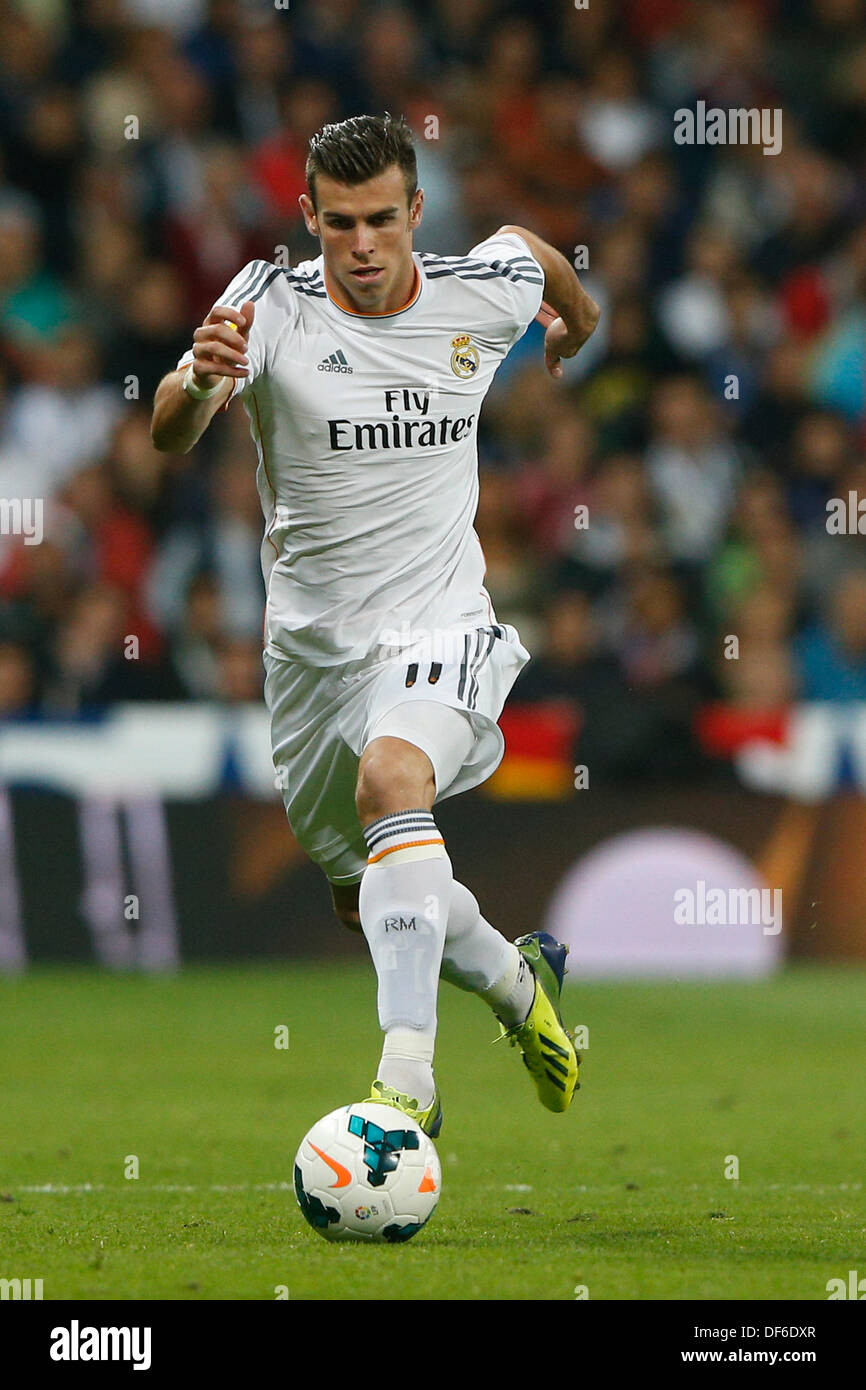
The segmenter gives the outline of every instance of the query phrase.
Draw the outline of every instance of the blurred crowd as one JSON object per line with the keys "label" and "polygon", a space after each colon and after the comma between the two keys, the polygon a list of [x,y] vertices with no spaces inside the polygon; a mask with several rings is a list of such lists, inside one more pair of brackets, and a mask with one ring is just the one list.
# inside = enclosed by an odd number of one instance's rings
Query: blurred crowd
{"label": "blurred crowd", "polygon": [[[77,714],[119,699],[260,699],[263,590],[258,558],[262,527],[246,413],[233,406],[186,457],[155,453],[148,432],[154,390],[227,282],[248,259],[318,255],[298,212],[308,138],[325,122],[366,111],[404,113],[415,131],[427,210],[415,248],[460,255],[505,222],[531,227],[572,259],[604,313],[596,335],[556,383],[542,369],[542,330],[534,324],[500,371],[481,420],[479,529],[499,619],[515,623],[533,656],[511,699],[574,702],[602,767],[669,772],[693,766],[695,711],[713,700],[760,714],[799,699],[866,699],[866,2],[859,0],[612,0],[501,3],[497,0],[292,0],[288,6],[257,0],[0,0],[0,498],[44,498],[42,543],[0,534],[0,715]],[[709,107],[782,109],[782,153],[766,156],[759,145],[677,145],[673,113],[702,99]],[[863,534],[828,531],[828,500],[864,498]]]}

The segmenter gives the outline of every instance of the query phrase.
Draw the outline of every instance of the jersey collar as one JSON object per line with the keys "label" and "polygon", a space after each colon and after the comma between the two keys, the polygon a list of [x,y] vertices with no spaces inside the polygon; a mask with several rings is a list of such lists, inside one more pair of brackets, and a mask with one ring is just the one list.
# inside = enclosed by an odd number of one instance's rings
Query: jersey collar
{"label": "jersey collar", "polygon": [[328,288],[323,264],[322,278],[331,304],[345,314],[353,318],[364,320],[374,320],[394,317],[407,311],[417,302],[422,290],[424,278],[413,256],[413,263],[415,271],[415,281],[411,294],[406,302],[394,310],[381,313],[372,313],[354,310],[343,303],[332,294]]}

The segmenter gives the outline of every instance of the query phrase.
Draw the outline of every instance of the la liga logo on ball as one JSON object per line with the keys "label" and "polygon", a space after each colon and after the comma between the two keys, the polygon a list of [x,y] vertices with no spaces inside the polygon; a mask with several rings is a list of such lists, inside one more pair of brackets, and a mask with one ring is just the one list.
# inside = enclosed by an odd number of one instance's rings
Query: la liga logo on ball
{"label": "la liga logo on ball", "polygon": [[480,359],[478,351],[471,342],[471,336],[467,334],[460,334],[451,339],[452,351],[450,365],[455,375],[464,379],[472,377],[477,371]]}

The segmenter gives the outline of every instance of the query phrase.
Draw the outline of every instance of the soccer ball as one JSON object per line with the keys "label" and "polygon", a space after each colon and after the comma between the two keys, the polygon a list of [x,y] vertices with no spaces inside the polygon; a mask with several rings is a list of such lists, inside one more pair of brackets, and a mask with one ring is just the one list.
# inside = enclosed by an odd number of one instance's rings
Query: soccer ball
{"label": "soccer ball", "polygon": [[326,1239],[393,1243],[409,1240],[425,1225],[435,1210],[441,1190],[441,1167],[433,1142],[413,1120],[395,1108],[374,1102],[364,1102],[336,1109],[316,1123],[301,1142],[294,1163],[294,1184],[299,1206],[307,1222]]}

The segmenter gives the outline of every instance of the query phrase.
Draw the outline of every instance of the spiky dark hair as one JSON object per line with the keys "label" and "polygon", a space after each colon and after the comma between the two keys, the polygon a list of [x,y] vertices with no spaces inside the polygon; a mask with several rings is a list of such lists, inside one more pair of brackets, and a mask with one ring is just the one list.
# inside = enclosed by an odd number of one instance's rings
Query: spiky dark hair
{"label": "spiky dark hair", "polygon": [[316,203],[315,179],[318,174],[323,174],[343,184],[355,185],[377,176],[393,165],[399,166],[403,172],[408,203],[417,189],[417,164],[412,133],[403,117],[396,118],[386,113],[382,116],[362,115],[326,125],[311,138],[305,172],[311,199]]}

